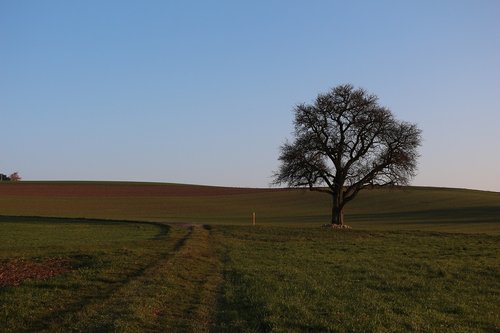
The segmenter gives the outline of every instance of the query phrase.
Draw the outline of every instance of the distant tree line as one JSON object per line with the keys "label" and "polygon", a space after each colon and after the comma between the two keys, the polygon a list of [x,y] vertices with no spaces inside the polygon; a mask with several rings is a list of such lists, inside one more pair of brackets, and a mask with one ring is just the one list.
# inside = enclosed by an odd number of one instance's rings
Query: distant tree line
{"label": "distant tree line", "polygon": [[19,176],[18,172],[14,172],[8,176],[2,173],[0,173],[0,181],[20,181],[21,179],[20,174]]}

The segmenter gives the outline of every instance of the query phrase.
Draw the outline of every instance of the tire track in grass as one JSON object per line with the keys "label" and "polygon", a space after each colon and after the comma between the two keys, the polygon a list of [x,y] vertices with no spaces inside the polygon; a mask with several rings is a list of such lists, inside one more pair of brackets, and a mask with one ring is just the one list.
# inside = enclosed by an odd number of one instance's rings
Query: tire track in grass
{"label": "tire track in grass", "polygon": [[25,332],[40,332],[44,331],[53,332],[59,331],[64,332],[79,330],[75,327],[75,323],[81,324],[78,318],[82,316],[82,313],[91,313],[91,309],[104,304],[122,289],[127,288],[127,286],[148,272],[152,270],[163,260],[167,259],[172,256],[182,247],[186,240],[190,235],[191,231],[179,229],[173,231],[171,227],[160,225],[161,229],[160,233],[154,238],[162,246],[166,246],[158,254],[158,259],[154,259],[144,267],[131,272],[122,279],[113,283],[106,287],[89,294],[79,297],[79,300],[66,306],[63,310],[53,313],[30,324],[30,328]]}
{"label": "tire track in grass", "polygon": [[222,263],[215,249],[215,243],[209,225],[201,226],[197,224],[194,228],[193,236],[186,245],[169,264],[177,269],[169,271],[174,273],[169,276],[169,280],[178,287],[171,290],[165,299],[164,308],[176,309],[161,319],[160,324],[165,331],[174,332],[208,332],[214,321],[218,293],[222,280]]}
{"label": "tire track in grass", "polygon": [[218,289],[222,278],[221,263],[215,251],[210,229],[199,225],[186,225],[184,236],[177,239],[171,252],[141,271],[107,294],[64,314],[62,320],[45,327],[47,331],[119,332],[207,332],[213,321]]}

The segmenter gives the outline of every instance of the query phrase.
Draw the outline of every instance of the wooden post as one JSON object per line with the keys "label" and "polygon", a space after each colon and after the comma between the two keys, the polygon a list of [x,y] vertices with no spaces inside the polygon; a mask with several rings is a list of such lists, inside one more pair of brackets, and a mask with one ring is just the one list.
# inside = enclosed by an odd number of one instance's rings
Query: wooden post
{"label": "wooden post", "polygon": [[255,226],[256,222],[256,213],[254,212],[253,211],[252,216],[253,226]]}

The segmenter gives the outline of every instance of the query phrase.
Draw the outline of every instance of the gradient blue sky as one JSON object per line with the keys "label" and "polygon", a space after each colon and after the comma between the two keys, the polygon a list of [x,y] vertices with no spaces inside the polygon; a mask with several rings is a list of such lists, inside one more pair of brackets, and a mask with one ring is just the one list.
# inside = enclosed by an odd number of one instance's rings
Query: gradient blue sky
{"label": "gradient blue sky", "polygon": [[399,119],[417,123],[423,132],[419,174],[412,184],[472,188],[500,191],[500,1],[490,1],[210,1],[0,1],[0,143],[0,171],[6,173],[17,171],[27,180],[132,180],[260,187],[268,185],[277,166],[279,147],[292,132],[292,108],[299,102],[311,102],[317,94],[341,83],[352,83],[378,95],[382,104],[390,108]]}

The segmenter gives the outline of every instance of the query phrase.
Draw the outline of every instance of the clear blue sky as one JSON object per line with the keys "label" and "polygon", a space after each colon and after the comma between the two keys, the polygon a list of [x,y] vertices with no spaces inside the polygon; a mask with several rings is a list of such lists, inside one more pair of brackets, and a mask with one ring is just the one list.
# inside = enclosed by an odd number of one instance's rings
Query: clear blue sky
{"label": "clear blue sky", "polygon": [[497,0],[461,1],[204,1],[0,1],[0,153],[0,171],[6,173],[17,171],[27,180],[135,180],[257,187],[267,186],[277,165],[279,147],[292,132],[292,108],[299,102],[311,102],[317,94],[341,83],[352,83],[378,95],[382,104],[390,108],[400,119],[417,123],[423,132],[419,174],[412,184],[473,188],[500,191],[500,4]]}

